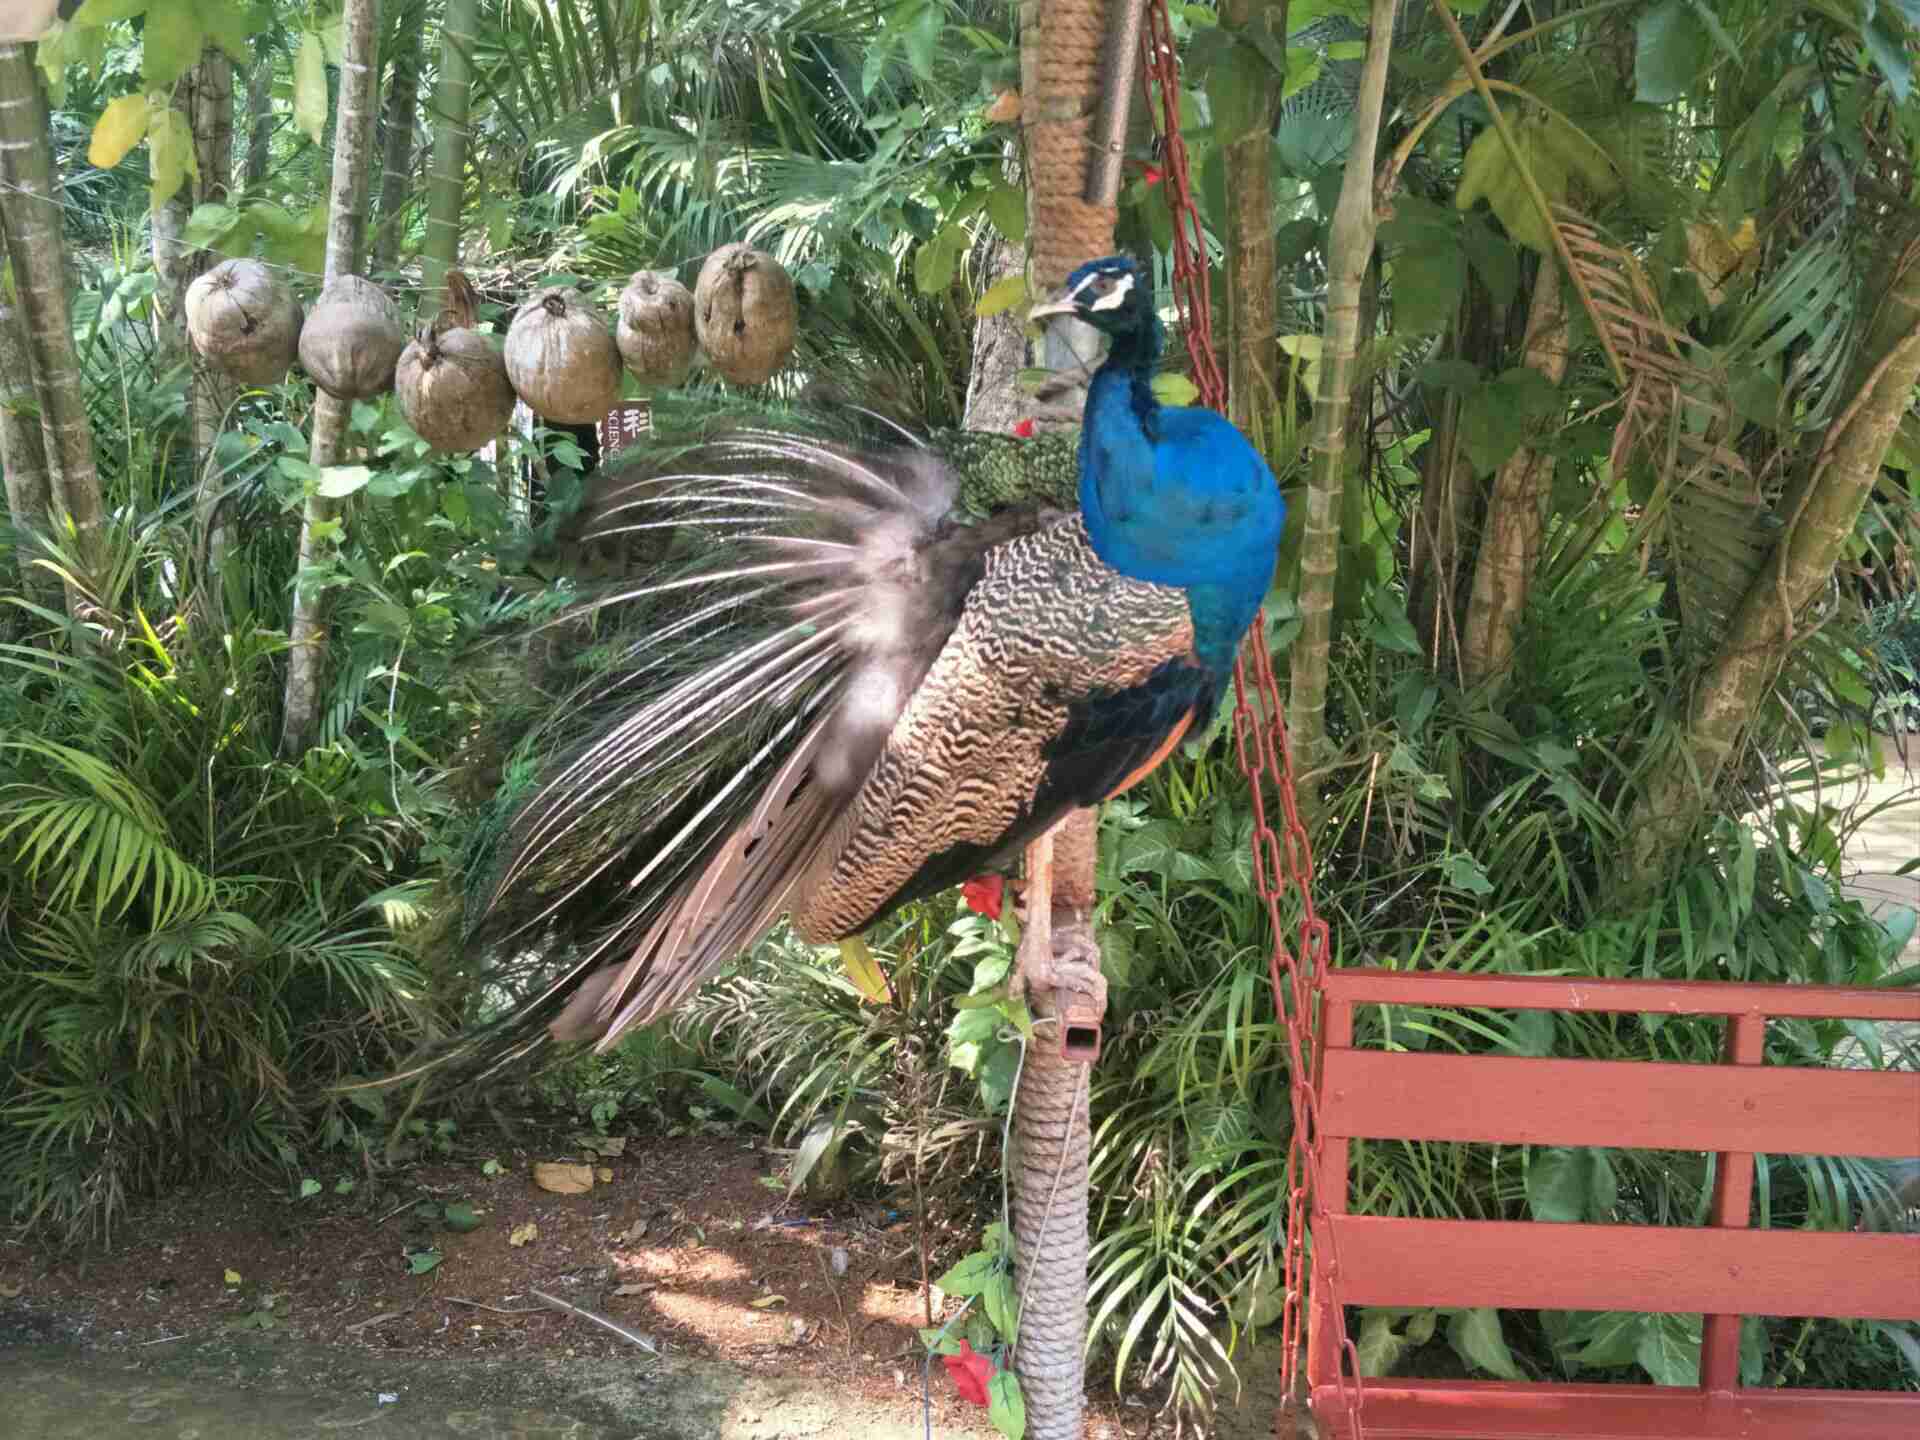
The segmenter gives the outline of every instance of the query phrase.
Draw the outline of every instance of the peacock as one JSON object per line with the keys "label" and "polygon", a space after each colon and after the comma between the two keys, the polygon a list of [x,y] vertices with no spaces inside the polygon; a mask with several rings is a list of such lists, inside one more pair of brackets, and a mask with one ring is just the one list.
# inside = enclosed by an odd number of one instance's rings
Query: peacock
{"label": "peacock", "polygon": [[468,942],[497,956],[527,958],[539,976],[507,1018],[468,1039],[496,1064],[552,1040],[610,1042],[666,1013],[786,914],[800,937],[821,944],[853,936],[895,907],[1005,866],[1073,809],[1097,804],[1143,778],[1220,707],[1238,647],[1271,583],[1285,510],[1270,468],[1234,426],[1212,411],[1161,405],[1150,384],[1163,342],[1149,270],[1118,255],[1083,264],[1034,319],[1071,314],[1108,336],[1110,351],[1091,379],[1077,451],[1077,506],[1032,504],[973,514],[952,464],[904,431],[891,443],[854,443],[793,430],[743,427],[605,474],[571,524],[581,544],[626,546],[646,557],[646,582],[593,596],[568,621],[595,626],[586,672],[539,714],[507,766],[466,868]]}

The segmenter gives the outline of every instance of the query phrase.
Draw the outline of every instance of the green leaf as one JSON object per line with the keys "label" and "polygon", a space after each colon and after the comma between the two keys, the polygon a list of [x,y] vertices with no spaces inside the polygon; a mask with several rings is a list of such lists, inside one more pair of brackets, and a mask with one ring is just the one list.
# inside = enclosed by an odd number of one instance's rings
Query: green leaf
{"label": "green leaf", "polygon": [[1172,406],[1188,406],[1198,400],[1200,391],[1186,375],[1170,371],[1155,375],[1151,383],[1151,389],[1161,404]]}
{"label": "green leaf", "polygon": [[1587,1368],[1610,1368],[1632,1364],[1650,1316],[1637,1312],[1599,1312],[1583,1317],[1583,1326],[1575,1333],[1585,1344],[1572,1358],[1577,1365]]}
{"label": "green leaf", "polygon": [[949,1296],[965,1298],[980,1294],[993,1282],[995,1276],[1003,1272],[1000,1262],[995,1256],[981,1251],[968,1254],[934,1283]]}
{"label": "green leaf", "polygon": [[302,1180],[299,1193],[303,1200],[319,1194],[323,1188],[320,1182],[316,1179],[309,1177]]}
{"label": "green leaf", "polygon": [[255,27],[252,15],[233,0],[201,0],[200,8],[206,43],[216,46],[237,64],[250,64],[254,58],[251,40]]}
{"label": "green leaf", "polygon": [[171,200],[180,190],[189,175],[198,176],[198,163],[189,120],[182,111],[169,108],[154,118],[149,133],[150,152],[151,202],[155,210]]}
{"label": "green leaf", "polygon": [[455,1232],[464,1233],[478,1229],[482,1223],[481,1219],[468,1202],[454,1202],[446,1205],[444,1211],[444,1217],[447,1227]]}
{"label": "green leaf", "polygon": [[231,206],[215,202],[208,202],[195,207],[185,228],[184,239],[191,246],[227,252],[241,224],[241,213]]}
{"label": "green leaf", "polygon": [[87,156],[88,162],[101,169],[113,168],[145,137],[150,123],[149,101],[144,94],[121,96],[107,105],[91,134]]}
{"label": "green leaf", "polygon": [[1877,13],[1863,26],[1862,33],[1866,49],[1875,66],[1885,78],[1896,102],[1903,105],[1911,93],[1913,81],[1913,54],[1905,38],[1884,13]]}
{"label": "green leaf", "polygon": [[1208,72],[1205,86],[1216,144],[1224,147],[1270,124],[1274,70],[1251,44],[1234,44]]}
{"label": "green leaf", "polygon": [[918,1332],[924,1344],[931,1353],[938,1355],[956,1355],[960,1353],[960,1338],[942,1327],[922,1327]]}
{"label": "green leaf", "polygon": [[1665,0],[1642,13],[1636,21],[1636,51],[1635,58],[1636,100],[1647,103],[1665,104],[1677,99],[1690,88],[1708,58],[1711,36],[1687,0]]}
{"label": "green leaf", "polygon": [[372,475],[370,468],[364,465],[323,467],[320,471],[315,493],[323,498],[340,499],[353,495],[366,486]]}
{"label": "green leaf", "polygon": [[1617,1201],[1617,1176],[1605,1149],[1557,1147],[1535,1151],[1528,1165],[1526,1183],[1529,1211],[1535,1221],[1554,1223],[1605,1222]]}
{"label": "green leaf", "polygon": [[1689,1387],[1699,1384],[1699,1359],[1701,1344],[1701,1316],[1695,1315],[1658,1314],[1651,1317],[1637,1344],[1635,1358],[1656,1384]]}
{"label": "green leaf", "polygon": [[863,938],[857,935],[844,938],[838,943],[843,966],[850,981],[865,999],[874,1004],[886,1004],[893,998],[886,976]]}
{"label": "green leaf", "polygon": [[1458,237],[1473,270],[1496,304],[1502,306],[1509,305],[1517,292],[1519,282],[1519,255],[1511,242],[1497,233],[1477,214],[1468,215]]}
{"label": "green leaf", "polygon": [[976,316],[987,317],[1003,313],[1026,298],[1027,290],[1026,277],[1021,274],[1014,274],[1002,278],[989,287],[974,307]]}
{"label": "green leaf", "polygon": [[1513,1359],[1504,1339],[1498,1312],[1490,1307],[1458,1311],[1448,1323],[1448,1340],[1455,1353],[1471,1366],[1508,1380],[1523,1380],[1523,1376]]}
{"label": "green leaf", "polygon": [[964,227],[956,223],[945,226],[928,241],[919,246],[915,253],[915,287],[924,295],[938,294],[952,285],[957,271],[959,259],[967,244],[967,235]]}
{"label": "green leaf", "polygon": [[148,91],[170,91],[183,74],[197,62],[205,43],[198,0],[154,0],[147,10],[143,38],[143,75]]}
{"label": "green leaf", "polygon": [[1018,1316],[1018,1296],[1011,1274],[1003,1268],[996,1271],[981,1293],[981,1300],[989,1319],[1002,1339],[1011,1344],[1017,1340]]}
{"label": "green leaf", "polygon": [[304,34],[295,60],[293,110],[295,126],[317,146],[321,141],[327,118],[328,92],[323,44],[318,34],[310,30]]}
{"label": "green leaf", "polygon": [[426,1274],[438,1267],[444,1259],[443,1253],[436,1248],[409,1252],[406,1257],[408,1262],[409,1273],[416,1275]]}
{"label": "green leaf", "polygon": [[132,19],[146,12],[152,0],[85,0],[70,22],[75,27],[103,26],[116,21]]}
{"label": "green leaf", "polygon": [[1027,226],[1026,198],[1023,191],[1004,183],[996,183],[989,191],[984,207],[990,221],[1008,243],[1018,248],[1025,245]]}
{"label": "green leaf", "polygon": [[1461,441],[1471,462],[1483,473],[1499,468],[1523,444],[1532,425],[1559,410],[1561,402],[1558,390],[1543,374],[1526,367],[1514,367],[1469,393],[1461,407],[1460,426]]}
{"label": "green leaf", "polygon": [[988,1419],[1007,1440],[1023,1440],[1026,1420],[1024,1401],[1017,1378],[1010,1370],[1001,1369],[995,1372],[988,1385],[989,1399]]}

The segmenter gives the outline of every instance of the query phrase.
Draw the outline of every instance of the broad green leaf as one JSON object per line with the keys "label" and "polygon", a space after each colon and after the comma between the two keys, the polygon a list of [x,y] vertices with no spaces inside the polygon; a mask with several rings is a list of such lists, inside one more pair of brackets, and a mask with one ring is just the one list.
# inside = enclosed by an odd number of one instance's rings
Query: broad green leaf
{"label": "broad green leaf", "polygon": [[241,222],[241,214],[235,207],[215,202],[208,202],[195,207],[185,228],[184,237],[187,244],[196,247],[226,251]]}
{"label": "broad green leaf", "polygon": [[985,205],[986,212],[991,222],[1009,244],[1018,247],[1025,245],[1027,225],[1026,197],[1023,191],[1003,183],[997,183],[989,190]]}
{"label": "broad green leaf", "polygon": [[948,224],[915,251],[915,284],[920,293],[927,295],[938,294],[952,285],[957,271],[959,259],[967,243],[966,230],[959,224]]}
{"label": "broad green leaf", "polygon": [[1865,46],[1875,66],[1885,78],[1896,102],[1904,105],[1912,89],[1914,60],[1912,50],[1896,25],[1883,13],[1875,13],[1861,29]]}
{"label": "broad green leaf", "polygon": [[483,1221],[468,1202],[453,1202],[446,1205],[444,1212],[445,1222],[449,1229],[459,1233],[470,1232],[479,1228]]}
{"label": "broad green leaf", "polygon": [[931,82],[934,75],[934,63],[943,20],[942,6],[927,0],[904,28],[904,47],[911,67],[916,77],[925,82]]}
{"label": "broad green leaf", "polygon": [[1523,444],[1531,427],[1557,413],[1562,403],[1558,389],[1544,375],[1527,367],[1514,367],[1468,394],[1461,408],[1460,437],[1469,459],[1480,471],[1491,471],[1505,462]]}
{"label": "broad green leaf", "polygon": [[1497,305],[1504,306],[1510,303],[1517,291],[1519,280],[1519,257],[1511,242],[1498,234],[1478,214],[1468,216],[1458,236],[1474,272]]}
{"label": "broad green leaf", "polygon": [[1705,64],[1711,43],[1709,33],[1687,0],[1664,0],[1641,14],[1636,21],[1635,79],[1637,100],[1655,104],[1670,103],[1688,90]]}
{"label": "broad green leaf", "polygon": [[104,26],[115,21],[132,19],[146,12],[152,0],[85,0],[70,22],[75,27]]}
{"label": "broad green leaf", "polygon": [[150,117],[149,100],[143,93],[116,98],[107,105],[91,134],[87,157],[90,164],[102,169],[114,168],[147,133]]}
{"label": "broad green leaf", "polygon": [[429,1273],[440,1265],[444,1257],[437,1248],[412,1252],[407,1255],[409,1273],[417,1275]]}
{"label": "broad green leaf", "polygon": [[1017,1340],[1018,1315],[1018,1296],[1011,1274],[1002,1268],[995,1273],[981,1293],[981,1300],[989,1318],[999,1335],[1010,1344]]}
{"label": "broad green leaf", "polygon": [[322,1185],[317,1179],[307,1177],[302,1180],[299,1193],[302,1199],[310,1198],[321,1193]]}
{"label": "broad green leaf", "polygon": [[984,1252],[973,1252],[964,1257],[934,1283],[947,1295],[963,1298],[981,1294],[1001,1271],[1001,1265],[997,1258]]}
{"label": "broad green leaf", "polygon": [[1645,1329],[1651,1317],[1640,1312],[1599,1312],[1583,1317],[1583,1326],[1575,1333],[1585,1344],[1572,1358],[1578,1365],[1588,1368],[1609,1368],[1632,1364]]}
{"label": "broad green leaf", "polygon": [[328,95],[323,44],[317,32],[306,31],[295,59],[293,112],[296,127],[317,145],[321,142],[326,122]]}
{"label": "broad green leaf", "polygon": [[1003,313],[1026,299],[1027,289],[1025,275],[1013,273],[992,284],[975,305],[975,316],[987,317]]}
{"label": "broad green leaf", "polygon": [[1364,1377],[1375,1378],[1389,1375],[1408,1347],[1407,1338],[1393,1328],[1399,1313],[1392,1309],[1368,1308],[1363,1311],[1360,1337],[1357,1344],[1360,1374]]}
{"label": "broad green leaf", "polygon": [[1523,1375],[1514,1361],[1503,1336],[1498,1311],[1490,1307],[1458,1311],[1448,1324],[1448,1341],[1458,1356],[1470,1365],[1504,1379],[1523,1380]]}
{"label": "broad green leaf", "polygon": [[349,497],[365,487],[372,475],[370,468],[364,465],[323,467],[320,471],[315,493],[323,498],[338,499]]}
{"label": "broad green leaf", "polygon": [[1200,392],[1193,382],[1184,375],[1174,372],[1165,372],[1155,376],[1150,385],[1155,396],[1163,405],[1188,406],[1198,400]]}
{"label": "broad green leaf", "polygon": [[180,190],[189,175],[198,176],[198,162],[189,120],[183,112],[170,108],[159,113],[153,120],[149,135],[152,206],[157,209],[172,199]]}
{"label": "broad green leaf", "polygon": [[935,1355],[956,1355],[960,1353],[960,1337],[951,1333],[943,1327],[924,1327],[919,1329],[919,1335],[927,1349]]}
{"label": "broad green leaf", "polygon": [[146,14],[143,42],[143,74],[148,91],[170,91],[175,84],[197,61],[205,44],[198,0],[153,0]]}
{"label": "broad green leaf", "polygon": [[1700,1315],[1659,1314],[1650,1317],[1636,1347],[1636,1359],[1656,1384],[1689,1387],[1699,1384],[1699,1360],[1702,1336]]}
{"label": "broad green leaf", "polygon": [[1273,67],[1249,44],[1235,44],[1206,74],[1206,91],[1216,145],[1226,146],[1270,124],[1273,100]]}
{"label": "broad green leaf", "polygon": [[[1557,1223],[1577,1223],[1601,1217],[1594,1215],[1594,1201],[1604,1197],[1610,1210],[1612,1167],[1602,1150],[1557,1147],[1534,1151],[1527,1168],[1526,1187],[1530,1214],[1535,1221]],[[1605,1184],[1596,1178],[1602,1168],[1609,1179]]]}
{"label": "broad green leaf", "polygon": [[843,965],[850,981],[865,999],[875,1004],[887,1004],[892,998],[886,976],[863,938],[857,935],[842,939],[839,944]]}
{"label": "broad green leaf", "polygon": [[255,27],[252,17],[245,8],[231,0],[205,0],[201,7],[201,16],[207,43],[216,46],[237,64],[249,64],[254,57],[251,40]]}
{"label": "broad green leaf", "polygon": [[989,1421],[1009,1440],[1023,1440],[1026,1420],[1023,1396],[1017,1379],[1011,1370],[997,1370],[989,1382]]}

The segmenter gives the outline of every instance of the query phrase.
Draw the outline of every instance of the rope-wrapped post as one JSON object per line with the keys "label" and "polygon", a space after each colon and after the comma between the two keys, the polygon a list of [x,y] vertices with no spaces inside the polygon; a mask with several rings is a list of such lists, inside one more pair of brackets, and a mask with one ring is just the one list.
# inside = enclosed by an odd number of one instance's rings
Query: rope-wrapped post
{"label": "rope-wrapped post", "polygon": [[[1028,997],[1040,1025],[1026,1056],[1016,1103],[1013,1224],[1021,1307],[1014,1363],[1025,1400],[1030,1440],[1079,1440],[1083,1430],[1088,1236],[1089,1085],[1105,997],[1093,924],[1098,812],[1076,811],[1030,855],[1028,924],[1051,924],[1051,962],[1044,977],[1028,976]],[[1130,77],[1138,42],[1141,0],[1021,0],[1022,121],[1028,182],[1030,291],[1039,295],[1059,287],[1076,265],[1112,253],[1118,191],[1117,136],[1123,134],[1132,83],[1115,83],[1117,59]],[[1077,321],[1060,320],[1048,332],[1043,359],[1049,369],[1089,373],[1097,356],[1098,336]],[[1061,386],[1038,418],[1048,427],[1077,425],[1085,388]]]}

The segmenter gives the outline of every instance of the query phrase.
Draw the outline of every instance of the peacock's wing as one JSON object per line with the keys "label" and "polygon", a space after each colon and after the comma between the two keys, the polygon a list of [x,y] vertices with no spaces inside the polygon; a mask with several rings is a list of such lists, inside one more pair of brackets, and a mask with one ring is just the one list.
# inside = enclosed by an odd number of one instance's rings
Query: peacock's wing
{"label": "peacock's wing", "polygon": [[1008,858],[1071,810],[1108,798],[1157,764],[1197,718],[1203,724],[1220,692],[1222,678],[1194,659],[1188,599],[1177,589],[1130,580],[1100,562],[1077,515],[992,550],[951,637],[900,715],[870,775],[834,826],[816,870],[796,893],[795,920],[800,933],[817,941],[854,933],[897,903],[941,890]]}
{"label": "peacock's wing", "polygon": [[648,581],[600,595],[561,623],[599,628],[589,673],[561,694],[525,741],[469,859],[469,943],[492,954],[507,1017],[466,1041],[467,1058],[510,1059],[547,1037],[610,1039],[667,1011],[786,910],[952,631],[995,546],[1043,524],[1041,512],[1010,512],[973,526],[957,519],[953,470],[926,449],[879,454],[769,431],[704,441],[663,464],[611,472],[581,508],[574,539],[590,548],[628,548],[652,567]]}

